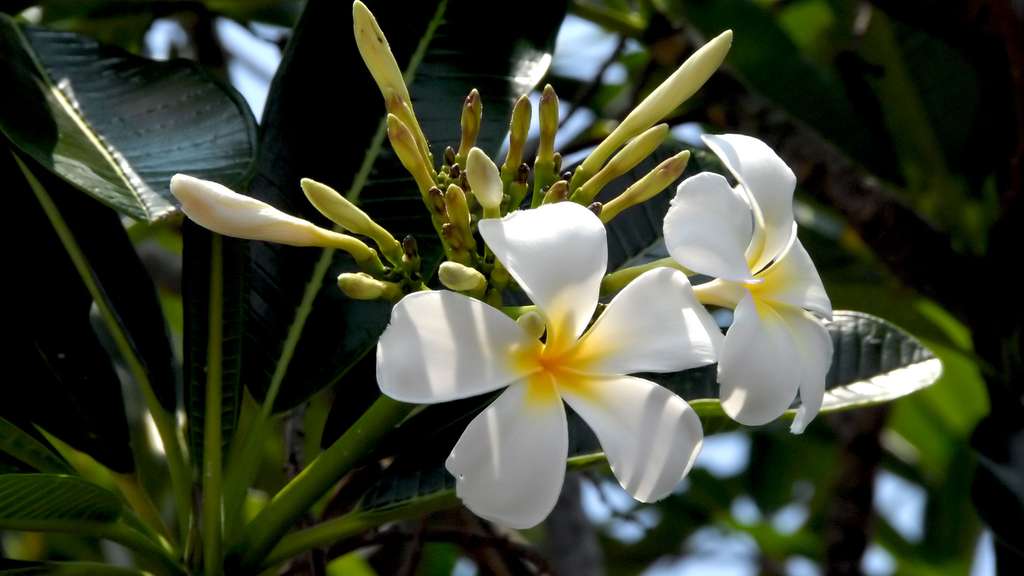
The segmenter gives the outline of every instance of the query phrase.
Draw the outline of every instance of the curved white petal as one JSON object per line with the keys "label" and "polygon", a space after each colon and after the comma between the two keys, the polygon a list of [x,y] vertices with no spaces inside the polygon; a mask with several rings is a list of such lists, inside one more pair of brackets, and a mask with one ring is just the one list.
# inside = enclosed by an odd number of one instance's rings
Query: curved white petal
{"label": "curved white petal", "polygon": [[722,161],[739,182],[747,189],[757,203],[763,216],[764,243],[757,254],[748,253],[748,257],[753,259],[751,269],[756,271],[761,269],[784,250],[790,239],[794,220],[792,208],[796,179],[792,171],[776,153],[763,142],[753,137],[738,134],[704,135],[703,140]]}
{"label": "curved white petal", "polygon": [[798,434],[803,432],[807,425],[815,418],[822,404],[827,375],[831,365],[833,353],[833,342],[827,329],[823,324],[806,312],[797,308],[777,305],[776,310],[785,322],[800,356],[801,373],[799,390],[800,404],[791,427],[791,432]]}
{"label": "curved white petal", "polygon": [[644,502],[656,501],[670,494],[679,481],[688,473],[702,445],[703,435],[701,423],[695,411],[682,399],[665,388],[644,379],[627,376],[594,377],[579,385],[559,388],[565,400],[595,432],[613,471],[623,488],[637,499]]}
{"label": "curved white petal", "polygon": [[[535,383],[520,382],[511,386],[469,424],[446,462],[446,468],[456,479],[456,494],[471,511],[488,520],[517,529],[529,528],[542,522],[555,505],[563,483],[568,449],[568,435],[565,410],[552,384],[547,381]],[[535,386],[549,386],[541,401],[531,397]]]}
{"label": "curved white petal", "polygon": [[519,349],[541,346],[538,341],[530,339],[514,321],[489,305],[457,293],[446,291],[424,291],[407,295],[393,307],[390,323],[380,338],[377,350],[377,380],[383,393],[400,401],[415,403],[437,403],[481,394],[497,389],[522,377],[524,371],[510,360]]}
{"label": "curved white petal", "polygon": [[595,214],[583,206],[570,202],[560,202],[533,209],[514,212],[501,219],[486,219],[479,222],[479,230],[486,243],[548,320],[548,339],[554,337],[565,343],[575,342],[587,325],[597,305],[600,285],[607,268],[607,238],[603,224]]}
{"label": "curved white petal", "polygon": [[723,409],[732,418],[744,425],[759,425],[767,423],[782,415],[794,400],[801,380],[801,356],[783,317],[770,305],[747,295],[734,310],[734,320],[726,335],[719,362],[720,397]]}
{"label": "curved white petal", "polygon": [[806,309],[828,318],[832,316],[832,306],[816,268],[807,251],[795,237],[795,224],[794,226],[794,239],[786,252],[766,270],[756,277],[764,282],[752,288],[761,298]]}
{"label": "curved white petal", "polygon": [[751,240],[753,229],[752,211],[745,200],[730,186],[725,178],[718,174],[703,172],[687,179],[681,183],[666,215],[663,226],[665,240],[669,254],[683,266],[698,273],[734,281],[742,281],[750,278],[751,274],[744,254]]}
{"label": "curved white petal", "polygon": [[238,238],[267,241],[296,246],[323,246],[323,235],[331,232],[320,228],[308,221],[289,215],[257,199],[237,193],[218,183],[176,173],[171,179],[170,188],[174,196],[180,201],[182,210],[188,217],[201,226],[217,233]]}
{"label": "curved white petal", "polygon": [[[616,295],[578,344],[573,357],[579,370],[603,374],[621,374],[637,372],[672,372],[715,363],[715,335],[710,333],[700,312],[707,313],[696,299],[687,277],[680,271],[668,268],[657,268],[641,274]],[[715,334],[721,335],[716,325]]]}

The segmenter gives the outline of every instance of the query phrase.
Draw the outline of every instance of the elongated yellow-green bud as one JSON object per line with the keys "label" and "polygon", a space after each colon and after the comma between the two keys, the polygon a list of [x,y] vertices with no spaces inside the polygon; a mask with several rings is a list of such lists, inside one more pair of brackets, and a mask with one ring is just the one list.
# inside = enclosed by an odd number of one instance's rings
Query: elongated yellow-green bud
{"label": "elongated yellow-green bud", "polygon": [[617,216],[621,211],[649,200],[676,181],[683,173],[690,157],[690,151],[682,151],[661,163],[654,169],[629,187],[621,194],[604,205],[599,215],[602,221],[607,223]]}
{"label": "elongated yellow-green bud", "polygon": [[433,170],[427,166],[423,157],[417,148],[415,140],[407,125],[399,118],[393,114],[388,114],[387,121],[387,134],[392,145],[402,164],[413,177],[425,201],[428,201],[428,190],[435,185]]}
{"label": "elongated yellow-green bud", "polygon": [[724,60],[731,46],[732,38],[732,30],[727,30],[707,43],[693,54],[668,78],[645,98],[582,163],[579,168],[579,181],[574,183],[574,188],[594,174],[620,145],[662,119],[698,90],[718,68]]}
{"label": "elongated yellow-green bud", "polygon": [[522,162],[523,151],[527,138],[530,126],[532,113],[532,107],[528,97],[523,94],[515,103],[510,124],[509,145],[508,153],[501,170],[502,180],[508,182],[514,179],[519,166]]}
{"label": "elongated yellow-green bud", "polygon": [[459,148],[454,160],[464,167],[466,158],[470,151],[475,145],[479,133],[482,117],[482,102],[478,91],[474,87],[465,99],[462,110],[461,123],[461,135]]}
{"label": "elongated yellow-green bud", "polygon": [[428,163],[432,163],[426,139],[413,111],[411,99],[401,71],[386,39],[374,16],[362,2],[356,0],[353,4],[353,26],[356,43],[360,54],[381,92],[388,112],[397,116],[406,124],[413,136],[417,147]]}
{"label": "elongated yellow-green bud", "polygon": [[539,123],[540,133],[538,145],[537,162],[553,162],[554,146],[555,137],[557,132],[559,119],[559,100],[552,86],[548,84],[544,89],[539,101]]}
{"label": "elongated yellow-green bud", "polygon": [[313,206],[325,216],[343,228],[354,233],[369,237],[380,247],[381,251],[391,263],[397,266],[401,264],[403,255],[401,245],[390,233],[378,224],[368,215],[332,188],[308,178],[303,178],[300,184],[307,198]]}
{"label": "elongated yellow-green bud", "polygon": [[379,280],[365,273],[343,273],[338,276],[337,281],[338,286],[345,295],[352,299],[361,300],[373,300],[380,299],[397,300],[402,297],[402,291],[398,284]]}
{"label": "elongated yellow-green bud", "polygon": [[322,247],[339,249],[348,252],[364,270],[375,273],[383,272],[383,266],[376,251],[355,237],[322,228],[306,220],[290,215],[254,198],[239,194],[218,183],[176,173],[171,180],[170,188],[172,193],[181,203],[183,212],[196,223],[214,232],[228,236],[252,240],[259,240],[301,247]]}
{"label": "elongated yellow-green bud", "polygon": [[484,210],[484,216],[489,218],[500,216],[500,207],[503,196],[503,187],[502,178],[494,162],[479,148],[472,148],[469,153],[465,172],[471,191]]}
{"label": "elongated yellow-green bud", "polygon": [[631,140],[604,166],[596,174],[573,193],[572,199],[584,205],[591,202],[600,190],[610,182],[632,169],[649,156],[665,139],[669,132],[669,126],[664,123],[650,128]]}
{"label": "elongated yellow-green bud", "polygon": [[455,262],[447,261],[441,264],[438,271],[438,277],[441,283],[446,287],[455,291],[477,293],[482,294],[487,284],[486,278],[476,269]]}
{"label": "elongated yellow-green bud", "polygon": [[462,246],[468,251],[473,251],[476,247],[475,241],[470,226],[470,214],[465,194],[461,188],[454,184],[450,184],[445,194],[444,199],[449,223],[457,230]]}

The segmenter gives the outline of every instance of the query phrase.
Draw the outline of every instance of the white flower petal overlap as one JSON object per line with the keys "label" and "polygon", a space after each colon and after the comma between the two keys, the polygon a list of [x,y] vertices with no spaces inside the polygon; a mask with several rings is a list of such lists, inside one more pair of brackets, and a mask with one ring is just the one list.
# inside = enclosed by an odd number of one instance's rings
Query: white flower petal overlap
{"label": "white flower petal overlap", "polygon": [[669,372],[713,363],[723,338],[707,311],[698,303],[684,273],[663,267],[642,273],[615,297],[589,329],[607,261],[607,236],[598,217],[578,204],[562,202],[479,222],[480,233],[501,264],[533,300],[545,324],[545,341],[536,339],[541,332],[535,321],[514,322],[497,310],[459,293],[426,292],[409,295],[395,305],[392,321],[378,345],[378,378],[383,392],[397,399],[424,403],[441,402],[508,386],[495,402],[470,423],[450,455],[445,467],[456,477],[457,495],[473,513],[507,526],[523,528],[538,524],[555,505],[564,475],[568,443],[563,400],[571,404],[596,433],[622,486],[640,500],[651,501],[667,496],[692,465],[702,441],[700,421],[686,402],[658,384],[623,374],[631,372]]}
{"label": "white flower petal overlap", "polygon": [[[665,218],[664,233],[670,255],[685,267],[715,278],[692,289],[702,303],[734,308],[733,321],[722,344],[719,360],[720,399],[725,412],[740,423],[754,425],[768,423],[783,414],[799,394],[800,406],[791,431],[800,434],[820,409],[833,346],[827,330],[811,313],[831,319],[831,304],[815,266],[797,237],[792,205],[796,179],[792,171],[766,144],[747,135],[704,135],[704,140],[740,184],[734,190],[723,177],[703,172],[682,182]],[[752,220],[752,230],[749,234],[739,223]]]}

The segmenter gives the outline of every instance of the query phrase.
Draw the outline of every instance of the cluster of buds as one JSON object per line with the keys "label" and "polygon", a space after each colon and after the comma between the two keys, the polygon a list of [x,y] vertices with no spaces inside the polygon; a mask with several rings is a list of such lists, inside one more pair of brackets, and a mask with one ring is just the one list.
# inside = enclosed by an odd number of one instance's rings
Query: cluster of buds
{"label": "cluster of buds", "polygon": [[[376,19],[366,6],[358,1],[353,4],[354,35],[360,53],[382,95],[386,112],[386,134],[397,156],[414,181],[442,245],[446,260],[437,277],[446,288],[482,299],[500,307],[503,292],[512,279],[479,239],[478,224],[482,219],[498,218],[517,210],[566,201],[589,207],[606,224],[627,208],[644,202],[666,189],[682,175],[690,155],[686,150],[664,161],[604,205],[595,200],[602,189],[646,160],[668,137],[669,125],[658,122],[698,89],[721,64],[731,44],[731,32],[725,32],[702,47],[622,121],[573,172],[563,171],[562,158],[554,147],[559,121],[559,99],[551,85],[544,86],[538,105],[539,138],[534,158],[524,158],[534,113],[528,96],[519,97],[512,108],[507,151],[500,167],[477,146],[484,111],[479,93],[474,89],[464,99],[460,122],[461,135],[458,149],[446,148],[437,167],[428,141],[417,118],[403,74]],[[187,215],[208,228],[229,235],[303,246],[319,246],[346,251],[353,256],[362,271],[340,275],[338,285],[350,298],[399,300],[404,294],[425,289],[416,242],[411,236],[399,241],[350,200],[325,184],[305,179],[300,184],[311,204],[338,226],[335,230],[324,229],[214,184],[183,176],[172,181],[172,191],[178,196]],[[246,206],[246,211],[229,214],[225,206]]]}

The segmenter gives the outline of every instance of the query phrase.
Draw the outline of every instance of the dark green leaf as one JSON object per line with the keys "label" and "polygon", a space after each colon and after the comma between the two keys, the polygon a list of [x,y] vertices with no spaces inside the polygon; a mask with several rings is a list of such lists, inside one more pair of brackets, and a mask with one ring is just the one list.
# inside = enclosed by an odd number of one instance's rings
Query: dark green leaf
{"label": "dark green leaf", "polygon": [[[350,29],[350,4],[342,2],[311,0],[299,24],[271,90],[264,117],[258,174],[251,185],[251,194],[288,212],[326,225],[322,218],[307,202],[297,184],[302,176],[317,179],[345,192],[396,236],[418,235],[428,276],[438,252],[429,218],[416,189],[383,138],[383,99],[359,56]],[[525,2],[503,15],[501,26],[483,26],[477,17],[479,7],[467,0],[416,2],[396,10],[379,1],[370,3],[400,65],[409,71],[415,110],[437,156],[457,141],[461,102],[472,87],[479,88],[485,108],[480,146],[496,152],[505,133],[512,99],[529,90],[546,70],[552,43],[565,7],[560,3]],[[318,390],[335,383],[372,348],[387,321],[389,307],[386,303],[349,301],[334,286],[334,277],[352,267],[350,258],[336,253],[256,243],[251,248],[243,380],[257,398],[264,399],[270,389],[276,390],[275,410],[293,407]],[[331,54],[331,69],[323,69],[323,54]],[[351,386],[374,386],[373,382],[351,382]],[[422,61],[413,62],[419,48]]]}
{"label": "dark green leaf", "polygon": [[71,474],[73,469],[42,440],[23,430],[4,418],[0,418],[0,451],[41,472]]}
{"label": "dark green leaf", "polygon": [[[118,472],[132,471],[133,465],[120,382],[110,358],[93,329],[91,314],[94,300],[41,204],[17,166],[9,149],[0,149],[0,173],[8,184],[8,198],[18,216],[21,235],[5,243],[19,281],[11,283],[15,330],[20,334],[15,340],[11,368],[20,377],[0,388],[0,415],[26,431],[35,424]],[[150,284],[116,214],[77,192],[42,170],[38,189],[54,208],[54,213],[67,218],[62,225],[83,254],[99,258],[85,261],[88,276],[107,296],[116,296],[114,309],[126,324],[146,334],[154,354],[148,357],[161,378],[173,407],[174,383],[170,369],[170,353],[158,308]],[[155,346],[163,338],[163,353]],[[88,226],[88,234],[80,234],[84,225]],[[25,241],[31,242],[31,250],[25,249]]]}
{"label": "dark green leaf", "polygon": [[0,576],[117,576],[144,576],[149,573],[137,569],[127,568],[94,562],[35,562],[0,559]]}
{"label": "dark green leaf", "polygon": [[[902,330],[879,318],[858,312],[837,311],[829,328],[835,347],[832,367],[826,380],[826,392],[822,407],[824,413],[878,404],[909,394],[933,383],[941,373],[941,364],[926,348]],[[400,453],[377,485],[368,492],[362,503],[363,509],[374,509],[429,496],[437,491],[454,489],[454,481],[442,464],[465,427],[474,415],[488,405],[491,397],[487,396],[449,403],[438,407],[452,412],[446,412],[432,421],[437,427],[432,431],[421,425],[408,437],[418,436],[423,439],[410,450]],[[715,365],[674,374],[644,374],[640,375],[665,386],[689,401],[701,417],[707,432],[736,426],[723,412],[716,397]],[[578,416],[569,412],[570,457],[585,462],[593,461],[595,456],[600,456],[600,447],[595,436]],[[785,416],[792,418],[796,411],[792,409]],[[413,417],[402,428],[417,421]]]}
{"label": "dark green leaf", "polygon": [[[188,441],[193,464],[202,467],[206,388],[211,322],[220,323],[221,389],[221,437],[225,452],[237,426],[243,393],[240,377],[244,312],[244,302],[237,296],[244,293],[248,276],[246,266],[248,254],[248,243],[236,239],[221,237],[198,226],[187,220],[183,226],[183,284],[185,372],[188,378],[184,391],[185,404],[188,415]],[[222,285],[222,299],[217,302],[212,301],[211,282],[215,277]],[[213,258],[214,242],[219,244],[217,262]],[[217,311],[212,317],[211,310]]]}
{"label": "dark green leaf", "polygon": [[84,192],[124,214],[140,220],[155,221],[174,213],[175,208],[169,192],[169,179],[176,171],[227,182],[236,182],[248,171],[255,144],[255,126],[247,107],[239,95],[210,76],[195,64],[182,61],[156,63],[77,35],[38,28],[21,28],[7,16],[0,15],[0,82],[5,88],[0,94],[0,131],[23,153]]}
{"label": "dark green leaf", "polygon": [[78,477],[52,474],[0,474],[0,528],[29,530],[48,524],[62,522],[91,522],[108,523],[116,521],[123,511],[122,502],[116,494]]}

